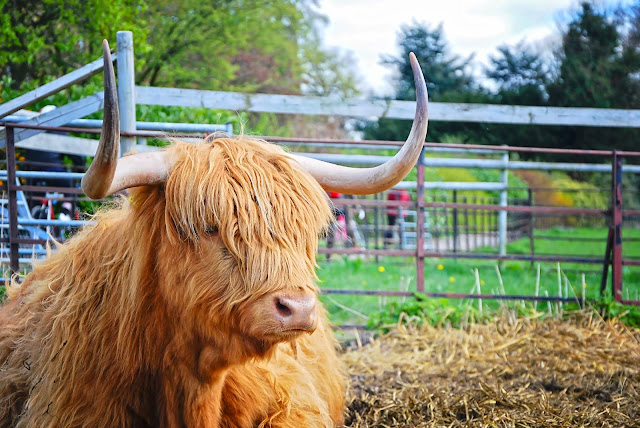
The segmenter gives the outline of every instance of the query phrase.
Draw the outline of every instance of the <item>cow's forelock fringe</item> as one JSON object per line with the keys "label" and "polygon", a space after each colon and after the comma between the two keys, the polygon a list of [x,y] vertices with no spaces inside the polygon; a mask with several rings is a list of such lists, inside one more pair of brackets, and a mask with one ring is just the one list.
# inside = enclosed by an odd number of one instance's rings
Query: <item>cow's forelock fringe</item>
{"label": "cow's forelock fringe", "polygon": [[[245,138],[220,138],[202,145],[177,144],[172,147],[172,157],[178,160],[166,185],[166,228],[172,240],[186,239],[197,244],[206,233],[206,228],[215,228],[227,249],[238,263],[244,277],[244,284],[254,291],[268,292],[270,283],[277,288],[296,278],[282,278],[282,274],[299,272],[300,262],[306,266],[310,275],[315,276],[315,258],[318,235],[326,230],[331,217],[327,196],[316,181],[289,159],[280,147],[258,140]],[[293,259],[303,255],[303,260]]]}

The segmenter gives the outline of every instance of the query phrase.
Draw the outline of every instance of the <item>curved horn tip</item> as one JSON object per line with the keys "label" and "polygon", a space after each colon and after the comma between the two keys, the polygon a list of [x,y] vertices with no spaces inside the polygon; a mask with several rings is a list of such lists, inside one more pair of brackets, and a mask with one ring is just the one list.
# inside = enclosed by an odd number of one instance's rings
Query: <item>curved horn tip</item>
{"label": "curved horn tip", "polygon": [[110,57],[111,52],[108,41],[107,39],[103,39],[102,45],[103,51],[103,56],[107,56],[108,54]]}

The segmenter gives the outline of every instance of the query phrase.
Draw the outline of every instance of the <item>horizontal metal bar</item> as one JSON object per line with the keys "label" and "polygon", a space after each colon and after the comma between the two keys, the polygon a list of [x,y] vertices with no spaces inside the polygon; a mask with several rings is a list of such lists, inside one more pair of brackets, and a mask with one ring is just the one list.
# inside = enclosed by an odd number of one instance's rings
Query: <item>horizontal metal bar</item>
{"label": "horizontal metal bar", "polygon": [[425,202],[422,206],[429,208],[447,208],[451,209],[455,208],[459,209],[497,211],[501,211],[525,213],[554,214],[597,215],[608,215],[609,210],[592,209],[582,208],[559,207],[541,206],[506,206],[479,204],[455,203],[433,202]]}
{"label": "horizontal metal bar", "polygon": [[395,296],[402,297],[409,296],[413,296],[416,294],[414,292],[402,291],[373,290],[356,290],[334,289],[323,289],[320,291],[324,294],[333,294],[356,295],[365,295],[388,296]]}
{"label": "horizontal metal bar", "polygon": [[333,324],[332,323],[331,328],[335,330],[366,330],[368,326],[357,324]]}
{"label": "horizontal metal bar", "polygon": [[[19,264],[24,264],[22,265],[28,264],[32,264],[34,261],[34,259],[32,258],[19,258]],[[1,263],[9,263],[9,258],[4,258],[3,256],[0,260]]]}
{"label": "horizontal metal bar", "polygon": [[[17,252],[21,255],[47,255],[47,250],[44,248],[19,248]],[[6,248],[0,248],[0,254],[7,255],[9,254],[9,247],[4,247]]]}
{"label": "horizontal metal bar", "polygon": [[[474,259],[486,260],[515,261],[565,262],[570,263],[599,264],[603,264],[603,257],[565,257],[560,255],[556,256],[544,256],[516,254],[512,254],[501,256],[497,254],[463,253],[441,252],[426,251],[423,256],[431,258]],[[322,254],[366,255],[375,256],[388,256],[415,257],[415,251],[401,250],[374,250],[352,249],[332,249],[322,248],[318,250]]]}
{"label": "horizontal metal bar", "polygon": [[[466,168],[489,169],[526,170],[543,170],[548,171],[552,170],[569,171],[600,172],[611,172],[611,166],[604,164],[590,164],[547,162],[511,161],[507,162],[495,159],[440,158],[424,157],[424,164],[426,167],[441,168]],[[368,155],[349,155],[325,153],[297,153],[297,154],[327,162],[356,165],[379,165],[391,159],[391,156]],[[625,165],[622,172],[633,173],[640,173],[640,166],[632,165]]]}
{"label": "horizontal metal bar", "polygon": [[[67,172],[43,171],[16,171],[16,176],[23,178],[38,178],[61,179],[82,179],[84,173],[71,172]],[[0,170],[0,179],[6,179],[7,175],[7,170]]]}
{"label": "horizontal metal bar", "polygon": [[[206,133],[223,131],[229,133],[232,128],[232,124],[207,124],[185,123],[161,122],[150,122],[140,121],[136,123],[136,129],[141,130],[145,130],[171,132],[191,132]],[[98,119],[76,119],[62,125],[66,127],[98,129],[102,127],[102,120]],[[23,116],[6,116],[3,120],[8,122],[17,123],[28,121],[31,119]]]}
{"label": "horizontal metal bar", "polygon": [[[424,185],[425,190],[464,190],[487,191],[501,191],[509,188],[502,183],[498,182],[425,182]],[[392,188],[399,189],[412,190],[417,188],[417,182],[409,181],[402,181]]]}
{"label": "horizontal metal bar", "polygon": [[[80,118],[103,109],[104,97],[102,91],[76,101],[71,102],[51,111],[35,116],[25,123],[15,124],[4,122],[5,127],[10,126],[16,127],[15,138],[15,143],[47,130],[46,127],[59,126],[72,120]],[[5,147],[6,141],[4,129],[0,131],[0,148]],[[28,125],[36,125],[31,127]]]}
{"label": "horizontal metal bar", "polygon": [[604,242],[606,240],[606,236],[599,238],[576,237],[570,236],[563,237],[561,236],[534,235],[533,238],[536,239],[546,240],[559,241],[573,241],[596,242],[600,241]]}
{"label": "horizontal metal bar", "polygon": [[[18,244],[42,245],[43,245],[49,242],[53,242],[49,240],[40,239],[18,238],[17,239],[13,241]],[[9,243],[9,238],[7,237],[0,237],[0,243]]]}
{"label": "horizontal metal bar", "polygon": [[[265,137],[266,141],[276,142],[281,145],[288,146],[311,146],[321,148],[342,148],[351,149],[355,148],[362,149],[387,150],[396,150],[404,143],[396,144],[389,144],[392,142],[377,142],[373,140],[347,140],[341,143],[319,143],[315,141],[306,141],[302,139],[298,139],[290,141],[277,137]],[[497,155],[507,152],[500,152],[492,150],[480,149],[450,148],[445,146],[441,147],[425,147],[426,153],[453,153],[476,154],[484,154]]]}
{"label": "horizontal metal bar", "polygon": [[[104,59],[101,57],[88,64],[29,92],[0,105],[0,119],[25,107],[60,91],[101,71],[104,66]],[[115,55],[112,60],[115,62],[116,58]]]}
{"label": "horizontal metal bar", "polygon": [[79,227],[84,226],[88,224],[92,224],[96,223],[92,221],[74,220],[57,220],[35,219],[19,219],[19,224],[23,226],[47,226],[70,227]]}
{"label": "horizontal metal bar", "polygon": [[[503,300],[547,301],[554,302],[569,302],[579,303],[578,298],[571,298],[556,296],[511,295],[478,294],[468,293],[431,292],[430,292],[418,293],[424,296],[435,298],[468,299]],[[417,294],[414,292],[379,290],[364,290],[342,289],[323,289],[320,291],[324,294],[353,295],[386,296],[412,297]]]}
{"label": "horizontal metal bar", "polygon": [[[456,148],[468,150],[475,149],[489,151],[501,154],[505,152],[545,154],[566,154],[571,155],[608,157],[612,156],[613,151],[609,150],[594,150],[555,148],[532,147],[519,147],[502,145],[498,146],[494,145],[483,145],[477,144],[455,143],[425,142],[423,146],[427,149],[434,148]],[[378,140],[363,140],[354,142],[353,140],[343,139],[309,138],[283,137],[273,136],[263,136],[259,138],[274,142],[301,141],[308,143],[348,143],[379,145],[388,145],[401,146],[405,143],[402,141]],[[640,151],[617,151],[617,155],[625,157],[640,157]]]}

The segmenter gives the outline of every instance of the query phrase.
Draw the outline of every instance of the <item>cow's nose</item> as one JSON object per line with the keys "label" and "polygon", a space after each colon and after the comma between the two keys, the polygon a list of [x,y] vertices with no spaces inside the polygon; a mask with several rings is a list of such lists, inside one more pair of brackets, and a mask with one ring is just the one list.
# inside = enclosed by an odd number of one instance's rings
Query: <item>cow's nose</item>
{"label": "cow's nose", "polygon": [[274,302],[276,319],[282,326],[285,331],[293,330],[310,331],[315,330],[317,324],[316,305],[316,297],[313,295],[308,295],[296,297],[283,295],[275,297]]}

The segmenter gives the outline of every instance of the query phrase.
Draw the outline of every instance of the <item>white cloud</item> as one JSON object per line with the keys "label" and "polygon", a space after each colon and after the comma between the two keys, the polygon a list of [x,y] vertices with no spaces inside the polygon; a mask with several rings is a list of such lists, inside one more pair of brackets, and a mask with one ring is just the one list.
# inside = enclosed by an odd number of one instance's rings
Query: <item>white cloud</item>
{"label": "white cloud", "polygon": [[[327,46],[338,46],[350,51],[364,80],[362,87],[366,90],[373,89],[375,93],[390,95],[393,91],[390,85],[390,69],[380,65],[380,54],[397,54],[397,36],[402,25],[416,21],[434,25],[443,24],[444,34],[453,53],[466,57],[475,53],[475,73],[480,73],[489,56],[496,53],[496,48],[503,44],[513,45],[523,39],[532,43],[546,39],[557,33],[557,22],[560,12],[576,6],[576,0],[441,0],[436,2],[427,0],[321,0],[319,11],[329,17],[330,23],[324,31],[324,39]],[[606,4],[617,4],[618,0],[601,0]]]}

